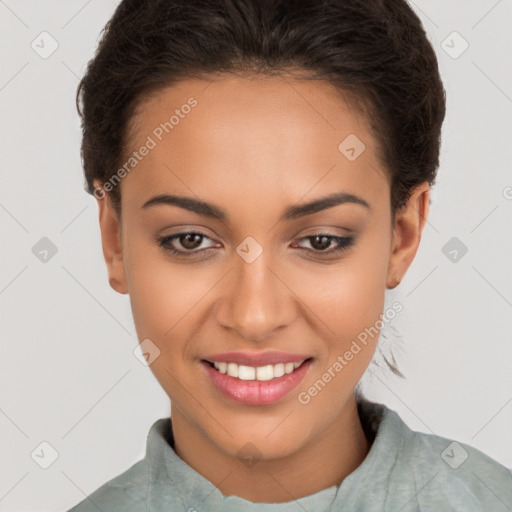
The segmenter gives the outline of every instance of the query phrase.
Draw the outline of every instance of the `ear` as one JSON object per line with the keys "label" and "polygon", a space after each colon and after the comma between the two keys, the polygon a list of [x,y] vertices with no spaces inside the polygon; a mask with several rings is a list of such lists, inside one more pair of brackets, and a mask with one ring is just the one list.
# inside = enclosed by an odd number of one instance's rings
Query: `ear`
{"label": "ear", "polygon": [[387,282],[387,288],[394,288],[400,283],[413,260],[415,256],[420,243],[421,235],[427,219],[429,211],[430,199],[430,187],[427,181],[415,187],[415,188],[406,204],[396,213],[395,223],[391,245],[392,251],[388,265]]}
{"label": "ear", "polygon": [[[107,267],[110,286],[119,293],[124,294],[128,294],[124,265],[122,248],[121,227],[120,220],[115,210],[111,205],[107,194],[103,192],[102,194],[95,195],[99,209],[99,221],[101,233],[102,245],[103,253]],[[100,200],[97,195],[102,195]]]}

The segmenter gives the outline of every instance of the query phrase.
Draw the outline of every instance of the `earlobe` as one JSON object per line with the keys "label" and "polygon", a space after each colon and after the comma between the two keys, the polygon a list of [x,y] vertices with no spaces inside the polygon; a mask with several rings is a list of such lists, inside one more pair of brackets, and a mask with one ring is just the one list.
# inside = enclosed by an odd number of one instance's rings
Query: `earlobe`
{"label": "earlobe", "polygon": [[409,199],[404,207],[397,212],[391,245],[391,253],[388,268],[386,288],[390,289],[394,288],[399,284],[413,260],[418,249],[423,229],[426,223],[429,211],[430,195],[430,187],[428,182],[423,182],[414,189]]}
{"label": "earlobe", "polygon": [[99,209],[99,220],[101,235],[103,253],[107,268],[109,283],[114,290],[121,294],[128,294],[126,280],[123,256],[121,233],[121,225],[116,212],[109,202],[107,194],[100,199],[96,198]]}

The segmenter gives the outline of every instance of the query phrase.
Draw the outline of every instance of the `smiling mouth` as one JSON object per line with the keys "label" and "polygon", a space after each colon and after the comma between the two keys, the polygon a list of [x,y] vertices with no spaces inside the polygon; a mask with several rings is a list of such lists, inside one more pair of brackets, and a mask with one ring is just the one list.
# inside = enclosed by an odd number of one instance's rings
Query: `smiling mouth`
{"label": "smiling mouth", "polygon": [[269,381],[283,377],[292,373],[306,363],[314,358],[311,357],[298,362],[280,363],[255,367],[224,362],[214,362],[206,360],[201,360],[220,373],[242,381]]}

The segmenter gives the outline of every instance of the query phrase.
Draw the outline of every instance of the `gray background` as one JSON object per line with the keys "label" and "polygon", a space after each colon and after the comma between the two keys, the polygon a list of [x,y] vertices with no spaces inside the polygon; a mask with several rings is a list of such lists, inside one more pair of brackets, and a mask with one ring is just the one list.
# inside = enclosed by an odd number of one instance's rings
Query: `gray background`
{"label": "gray background", "polygon": [[[1,159],[0,215],[1,243],[0,307],[2,351],[0,361],[0,424],[2,444],[0,479],[0,511],[59,510],[67,509],[143,457],[148,429],[157,418],[169,415],[169,401],[152,374],[132,353],[137,344],[128,297],[119,295],[109,287],[101,248],[96,201],[84,192],[79,150],[80,139],[79,120],[74,106],[76,87],[87,61],[93,56],[99,34],[118,2],[112,0],[34,1],[0,0],[1,75],[0,79]],[[512,467],[512,333],[512,232],[512,58],[512,1],[418,0],[411,4],[421,18],[438,56],[447,95],[447,112],[438,182],[433,191],[430,217],[416,259],[399,288],[389,292],[388,301],[399,300],[405,306],[387,335],[399,349],[398,362],[407,379],[392,378],[386,370],[365,375],[365,393],[395,409],[411,428],[472,444],[506,466]],[[30,45],[40,43],[42,31],[47,31],[59,46],[53,54],[43,59]],[[46,236],[58,250],[41,261],[41,240]],[[52,448],[40,444],[47,441],[59,455],[46,470],[40,466],[52,462]],[[459,253],[455,262],[449,253],[455,246]],[[466,40],[470,47],[459,55]],[[48,51],[51,41],[46,38],[44,48]]]}

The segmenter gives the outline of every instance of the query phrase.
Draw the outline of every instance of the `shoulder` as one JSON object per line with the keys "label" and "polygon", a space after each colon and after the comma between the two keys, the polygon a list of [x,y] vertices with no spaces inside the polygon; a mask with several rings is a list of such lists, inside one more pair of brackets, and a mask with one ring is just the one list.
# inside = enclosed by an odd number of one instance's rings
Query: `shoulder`
{"label": "shoulder", "polygon": [[157,419],[151,426],[147,435],[145,456],[126,470],[102,485],[67,512],[97,512],[101,510],[112,512],[122,511],[127,512],[147,512],[147,502],[150,490],[156,477],[155,471],[160,471],[161,476],[166,477],[166,450],[172,451],[169,445],[170,425],[170,417]]}
{"label": "shoulder", "polygon": [[87,497],[72,508],[67,512],[98,512],[98,510],[103,510],[111,512],[121,511],[126,512],[131,512],[146,511],[146,500],[149,481],[146,466],[146,461],[143,459],[134,464],[125,471],[102,485]]}
{"label": "shoulder", "polygon": [[441,436],[411,430],[393,411],[393,421],[389,421],[389,427],[395,428],[402,441],[396,456],[395,470],[390,475],[390,488],[400,489],[409,488],[411,510],[434,510],[437,505],[439,510],[463,510],[468,511],[495,510],[512,510],[512,471],[473,446]]}
{"label": "shoulder", "polygon": [[[414,432],[411,443],[412,464],[416,458],[431,466],[435,471],[432,478],[434,492],[457,493],[460,498],[461,503],[468,504],[488,505],[488,510],[498,510],[506,503],[506,509],[512,506],[512,470],[506,467],[478,449],[468,444],[432,434]],[[453,500],[456,505],[457,500]]]}

